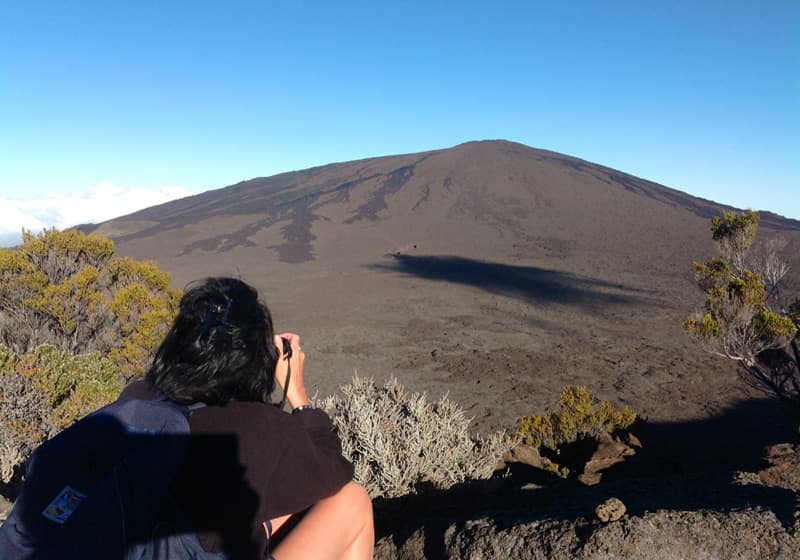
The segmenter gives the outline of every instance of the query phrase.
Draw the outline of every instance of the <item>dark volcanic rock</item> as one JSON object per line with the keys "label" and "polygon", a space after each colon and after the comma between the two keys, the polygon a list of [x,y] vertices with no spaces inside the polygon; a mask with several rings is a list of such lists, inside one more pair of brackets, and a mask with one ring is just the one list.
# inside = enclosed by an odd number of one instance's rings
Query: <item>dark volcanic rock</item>
{"label": "dark volcanic rock", "polygon": [[486,519],[471,522],[462,528],[451,525],[445,534],[446,558],[454,560],[526,559],[559,560],[586,559],[606,560],[634,558],[638,560],[701,559],[796,559],[800,551],[798,543],[781,525],[772,513],[761,510],[750,509],[726,514],[710,511],[663,511],[627,518],[601,526],[586,521],[564,522],[531,522],[504,528],[495,521]]}
{"label": "dark volcanic rock", "polygon": [[385,560],[417,558],[459,560],[501,560],[512,559],[571,560],[575,559],[598,560],[624,559],[651,560],[691,559],[796,560],[800,555],[800,542],[796,532],[784,527],[772,511],[756,508],[746,508],[726,513],[708,510],[694,511],[656,511],[637,516],[625,516],[620,520],[605,524],[586,520],[543,520],[525,521],[513,518],[485,518],[449,525],[436,543],[430,543],[423,528],[416,531],[398,547],[390,536],[377,543],[375,558]]}
{"label": "dark volcanic rock", "polygon": [[585,464],[581,473],[578,478],[583,483],[588,485],[600,483],[603,472],[613,466],[622,462],[627,458],[635,455],[637,449],[642,447],[639,441],[633,434],[615,435],[604,433],[597,436],[597,447],[589,459]]}
{"label": "dark volcanic rock", "polygon": [[[788,445],[768,449],[772,466],[758,473],[733,473],[714,471],[668,477],[616,479],[589,486],[554,478],[543,485],[531,485],[517,475],[496,481],[471,483],[465,486],[427,495],[411,496],[375,504],[378,541],[375,558],[388,560],[402,558],[494,560],[507,559],[589,560],[632,559],[645,560],[697,559],[786,560],[800,558],[800,493],[787,485],[786,471],[796,474],[790,466],[794,460],[794,446]],[[599,505],[613,503],[619,499],[625,508],[617,507],[611,521],[599,521],[596,511]]]}
{"label": "dark volcanic rock", "polygon": [[800,445],[794,445],[787,443],[774,445],[768,448],[766,458],[770,466],[758,473],[759,478],[764,484],[794,490],[800,492]]}

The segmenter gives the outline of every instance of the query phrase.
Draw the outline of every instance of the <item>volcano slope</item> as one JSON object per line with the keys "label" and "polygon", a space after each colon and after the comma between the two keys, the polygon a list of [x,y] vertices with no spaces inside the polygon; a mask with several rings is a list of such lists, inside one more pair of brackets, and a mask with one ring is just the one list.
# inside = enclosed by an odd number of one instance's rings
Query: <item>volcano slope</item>
{"label": "volcano slope", "polygon": [[[583,160],[504,141],[471,142],[444,150],[342,163],[252,180],[169,203],[88,228],[116,240],[119,253],[156,261],[172,274],[178,286],[209,275],[238,275],[259,287],[272,310],[277,329],[300,332],[308,358],[308,384],[325,396],[356,374],[382,380],[393,374],[407,387],[437,397],[447,393],[473,417],[475,430],[514,429],[517,417],[554,407],[563,385],[585,384],[602,398],[629,405],[656,425],[686,424],[720,416],[738,403],[760,396],[742,382],[733,363],[708,355],[685,336],[680,323],[703,299],[693,282],[692,261],[709,258],[715,250],[710,237],[710,218],[729,208]],[[715,453],[741,453],[743,444],[755,448],[789,439],[798,419],[776,402],[758,418],[741,419],[739,425],[717,422],[690,438],[660,429],[656,446],[686,445],[692,461],[716,459]],[[780,237],[788,241],[783,254],[792,266],[789,288],[800,292],[800,223],[762,212],[759,239]]]}

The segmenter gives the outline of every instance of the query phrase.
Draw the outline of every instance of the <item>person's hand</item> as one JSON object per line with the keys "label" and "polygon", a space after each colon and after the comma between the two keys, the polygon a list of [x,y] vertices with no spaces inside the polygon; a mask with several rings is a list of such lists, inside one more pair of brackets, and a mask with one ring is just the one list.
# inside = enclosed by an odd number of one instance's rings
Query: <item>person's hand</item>
{"label": "person's hand", "polygon": [[[293,409],[299,406],[310,404],[306,391],[304,383],[304,371],[305,355],[300,346],[300,339],[299,335],[292,333],[282,333],[274,336],[274,343],[278,349],[279,355],[275,371],[275,379],[282,389],[285,387],[286,379],[288,370],[287,366],[291,366],[291,373],[287,395],[287,399]],[[292,351],[291,358],[287,361],[284,356],[282,339],[287,339],[290,343]]]}

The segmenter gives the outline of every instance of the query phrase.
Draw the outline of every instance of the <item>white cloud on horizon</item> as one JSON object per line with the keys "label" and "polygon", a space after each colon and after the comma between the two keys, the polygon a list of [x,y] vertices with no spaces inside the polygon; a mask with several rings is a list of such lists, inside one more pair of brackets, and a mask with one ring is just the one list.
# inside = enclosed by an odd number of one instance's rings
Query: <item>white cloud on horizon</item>
{"label": "white cloud on horizon", "polygon": [[21,241],[21,232],[23,228],[37,232],[47,227],[66,228],[85,223],[97,223],[134,212],[149,207],[195,194],[185,188],[177,186],[167,186],[160,189],[126,188],[104,181],[88,191],[67,195],[53,195],[45,197],[22,200],[0,198],[0,246],[6,247],[15,245]]}

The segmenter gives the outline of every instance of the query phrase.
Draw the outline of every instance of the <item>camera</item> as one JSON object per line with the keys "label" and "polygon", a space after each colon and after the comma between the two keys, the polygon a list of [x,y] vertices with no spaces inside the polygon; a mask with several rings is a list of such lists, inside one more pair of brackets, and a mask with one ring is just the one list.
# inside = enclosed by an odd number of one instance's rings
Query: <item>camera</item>
{"label": "camera", "polygon": [[292,357],[292,351],[291,344],[290,340],[286,339],[287,338],[282,338],[283,350],[283,354],[284,358],[288,360]]}

